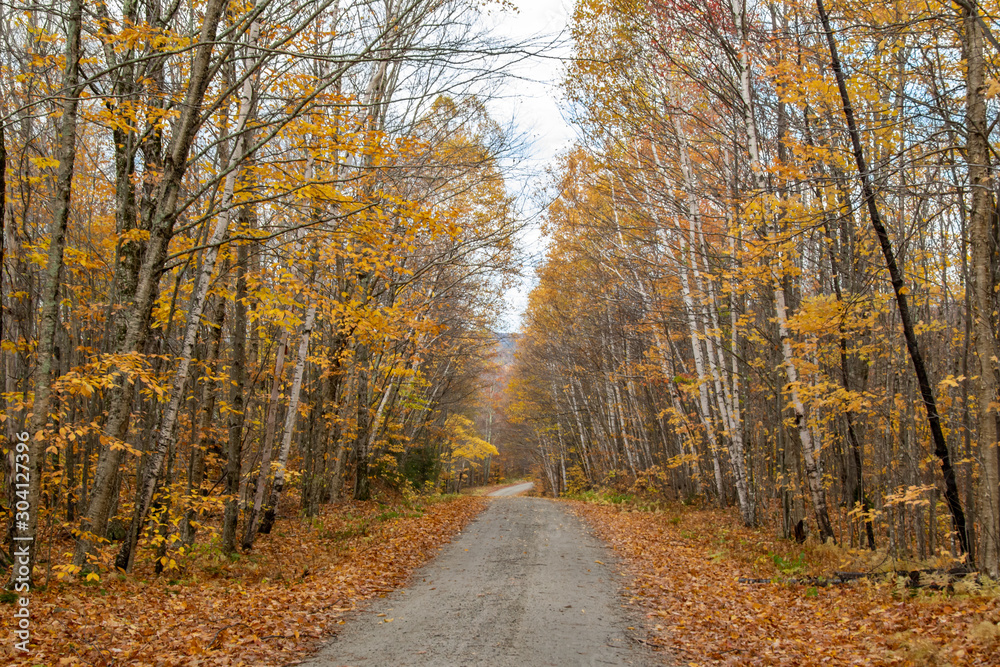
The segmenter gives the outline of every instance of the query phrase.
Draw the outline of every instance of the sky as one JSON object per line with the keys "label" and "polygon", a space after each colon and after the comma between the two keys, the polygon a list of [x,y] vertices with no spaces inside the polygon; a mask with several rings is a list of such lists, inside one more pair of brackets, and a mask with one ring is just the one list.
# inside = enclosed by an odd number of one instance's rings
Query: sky
{"label": "sky", "polygon": [[490,114],[501,123],[512,122],[516,132],[527,140],[525,154],[516,169],[508,174],[508,189],[522,198],[524,215],[530,220],[522,238],[522,244],[530,259],[521,283],[505,295],[509,311],[501,327],[507,331],[516,331],[520,326],[520,317],[527,304],[527,297],[534,282],[532,268],[545,248],[539,227],[540,204],[529,197],[544,180],[546,167],[554,164],[557,156],[572,144],[575,135],[560,106],[561,92],[559,86],[564,70],[563,62],[571,53],[567,32],[567,23],[572,10],[572,0],[513,0],[519,11],[493,11],[486,20],[496,35],[515,41],[560,41],[555,47],[545,49],[544,55],[527,58],[509,69],[509,75],[489,104]]}

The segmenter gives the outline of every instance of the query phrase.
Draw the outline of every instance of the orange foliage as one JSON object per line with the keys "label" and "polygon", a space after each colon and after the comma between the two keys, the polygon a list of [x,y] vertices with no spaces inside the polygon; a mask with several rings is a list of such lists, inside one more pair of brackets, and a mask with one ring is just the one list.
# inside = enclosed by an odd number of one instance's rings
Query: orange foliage
{"label": "orange foliage", "polygon": [[[32,652],[15,654],[9,641],[0,650],[0,663],[18,665],[46,664],[213,665],[283,665],[313,650],[358,603],[402,586],[410,575],[486,506],[486,500],[476,497],[462,497],[454,501],[433,503],[417,510],[369,503],[345,503],[325,507],[314,525],[296,520],[279,522],[271,535],[259,536],[253,552],[232,563],[224,557],[213,567],[209,553],[194,558],[183,573],[153,578],[151,565],[137,567],[133,577],[109,578],[86,587],[58,582],[31,595]],[[11,636],[12,613],[0,614],[0,633]]]}
{"label": "orange foliage", "polygon": [[677,654],[679,664],[698,665],[1000,665],[1000,598],[910,591],[888,584],[858,583],[828,587],[784,584],[740,584],[740,577],[788,579],[775,573],[771,553],[786,551],[788,541],[777,541],[764,532],[741,527],[732,517],[718,510],[680,510],[680,516],[656,512],[624,511],[618,507],[572,502],[573,509],[591,523],[599,536],[610,543],[634,577],[634,597],[644,608],[655,630],[656,642]]}

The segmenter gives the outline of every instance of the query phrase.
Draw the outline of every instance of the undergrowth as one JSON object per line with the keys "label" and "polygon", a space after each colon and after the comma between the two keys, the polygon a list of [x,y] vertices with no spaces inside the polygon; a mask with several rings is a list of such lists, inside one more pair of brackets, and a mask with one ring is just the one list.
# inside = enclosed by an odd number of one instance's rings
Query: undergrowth
{"label": "undergrowth", "polygon": [[[697,501],[669,501],[635,485],[628,491],[600,487],[563,495],[565,499],[619,507],[622,511],[647,512],[664,516],[669,525],[678,528],[677,537],[710,548],[710,553],[717,562],[724,558],[753,569],[754,576],[768,578],[833,578],[838,572],[861,573],[868,575],[890,575],[897,572],[924,571],[945,571],[962,565],[962,561],[943,550],[927,559],[893,558],[886,547],[873,550],[849,547],[831,542],[824,543],[811,536],[801,544],[778,535],[772,526],[749,528],[742,525],[734,511],[707,506]],[[951,583],[949,593],[1000,594],[1000,585],[985,577],[968,576],[937,585],[932,580],[932,591]],[[895,585],[905,588],[905,582],[892,580]]]}

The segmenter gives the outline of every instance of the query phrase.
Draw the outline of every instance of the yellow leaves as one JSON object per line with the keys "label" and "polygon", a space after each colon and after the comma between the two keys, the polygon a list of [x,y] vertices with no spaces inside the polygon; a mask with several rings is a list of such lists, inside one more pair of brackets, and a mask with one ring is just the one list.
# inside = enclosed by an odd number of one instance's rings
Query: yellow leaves
{"label": "yellow leaves", "polygon": [[56,573],[57,579],[63,579],[76,574],[82,570],[82,566],[77,566],[70,563],[53,565],[52,570]]}
{"label": "yellow leaves", "polygon": [[1000,95],[1000,81],[994,77],[988,77],[986,80],[986,88],[985,95],[987,99],[992,99]]}
{"label": "yellow leaves", "polygon": [[900,487],[897,491],[886,495],[883,504],[888,507],[895,505],[904,505],[909,507],[916,506],[928,506],[930,502],[927,494],[936,490],[936,486],[932,485],[914,485],[912,486]]}
{"label": "yellow leaves", "polygon": [[67,393],[79,395],[86,397],[92,396],[98,385],[90,381],[86,378],[80,375],[72,374],[62,380],[61,385]]}
{"label": "yellow leaves", "polygon": [[960,386],[959,383],[965,380],[966,376],[958,376],[957,379],[954,375],[950,374],[938,383],[938,388],[942,391],[949,387],[956,388]]}
{"label": "yellow leaves", "polygon": [[838,300],[834,294],[826,294],[809,297],[803,300],[799,309],[794,316],[788,318],[787,325],[788,329],[803,335],[839,335],[841,326],[844,316],[844,304]]}
{"label": "yellow leaves", "polygon": [[27,253],[27,260],[31,263],[43,267],[47,264],[48,260],[47,254],[43,254],[42,252],[33,249]]}
{"label": "yellow leaves", "polygon": [[131,51],[155,51],[164,52],[183,49],[189,47],[192,42],[192,37],[185,33],[177,33],[153,27],[145,23],[125,23],[116,27],[117,31],[111,28],[98,32],[98,36],[117,53],[125,53]]}
{"label": "yellow leaves", "polygon": [[55,168],[59,166],[59,160],[51,157],[34,157],[30,159],[31,163],[40,169]]}
{"label": "yellow leaves", "polygon": [[314,183],[304,187],[300,191],[300,196],[307,199],[311,199],[328,203],[343,203],[349,201],[341,192],[337,186],[328,184],[318,183]]}
{"label": "yellow leaves", "polygon": [[488,456],[494,456],[500,454],[494,445],[484,440],[476,434],[474,425],[471,420],[461,415],[451,414],[445,422],[445,434],[451,446],[451,456],[455,459],[465,459],[469,461],[476,461],[483,460]]}
{"label": "yellow leaves", "polygon": [[108,447],[113,451],[123,451],[137,457],[141,457],[143,453],[127,442],[113,438],[102,433],[99,438],[101,444]]}
{"label": "yellow leaves", "polygon": [[136,242],[140,242],[144,243],[148,241],[150,237],[150,234],[148,230],[136,229],[132,229],[119,235],[118,239],[121,246],[123,246],[129,243]]}
{"label": "yellow leaves", "polygon": [[[669,469],[675,469],[685,465],[697,462],[698,458],[697,454],[692,453],[690,454],[676,455],[668,459],[665,467]],[[678,433],[682,430],[687,431],[685,427],[678,429]]]}

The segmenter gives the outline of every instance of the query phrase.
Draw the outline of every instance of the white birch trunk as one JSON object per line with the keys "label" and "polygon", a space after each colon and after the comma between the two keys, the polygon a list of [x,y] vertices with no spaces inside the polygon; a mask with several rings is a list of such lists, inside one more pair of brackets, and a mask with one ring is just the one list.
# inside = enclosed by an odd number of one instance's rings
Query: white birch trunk
{"label": "white birch trunk", "polygon": [[700,313],[707,352],[707,362],[712,378],[718,410],[724,421],[729,441],[728,449],[736,485],[738,501],[744,523],[750,527],[756,523],[755,510],[749,489],[741,420],[737,419],[733,406],[733,398],[730,393],[716,304],[714,285],[706,259],[705,274],[706,290],[702,283],[699,248],[705,248],[693,168],[690,161],[689,150],[685,132],[679,118],[675,116],[674,123],[688,208],[689,226],[688,247],[690,264],[696,288],[702,297]]}
{"label": "white birch trunk", "polygon": [[282,438],[271,493],[269,497],[264,523],[261,527],[267,526],[267,530],[261,532],[268,532],[273,524],[273,517],[284,485],[285,475],[292,439],[297,421],[301,389],[310,340],[316,317],[316,306],[312,303],[307,310],[296,358]]}
{"label": "white birch trunk", "polygon": [[253,503],[245,525],[242,546],[245,550],[250,549],[253,543],[253,538],[263,504],[267,479],[270,474],[271,458],[276,428],[276,420],[287,345],[287,331],[283,330],[278,345],[274,373],[265,426],[265,434],[261,452],[261,460],[255,487]]}
{"label": "white birch trunk", "polygon": [[[131,571],[138,534],[145,520],[162,467],[165,455],[174,439],[174,433],[185,394],[186,384],[211,279],[216,267],[220,247],[227,234],[234,213],[233,196],[239,171],[238,166],[246,156],[246,132],[253,98],[253,76],[247,76],[240,91],[238,118],[235,131],[236,140],[227,165],[228,173],[225,181],[219,216],[208,240],[202,264],[191,299],[178,367],[173,378],[170,401],[164,412],[154,448],[144,472],[129,533],[116,559],[116,566],[126,571]],[[250,49],[256,46],[260,30],[259,23],[255,21],[249,26],[248,45]]]}
{"label": "white birch trunk", "polygon": [[[798,380],[787,330],[787,308],[780,275],[775,278],[775,308],[782,348],[783,360],[789,385],[790,395],[802,446],[809,486],[821,533],[832,532],[828,516],[825,490],[822,485],[821,445],[813,439],[798,391]],[[740,36],[740,93],[742,98],[748,150],[751,158],[751,168],[757,188],[762,195],[767,193],[768,188],[761,157],[755,121],[749,58],[746,48],[746,24],[745,5],[735,0],[731,0],[732,17]],[[768,221],[768,226],[778,232],[776,225]]]}
{"label": "white birch trunk", "polygon": [[682,296],[688,321],[689,334],[698,380],[699,401],[701,410],[701,417],[712,454],[716,485],[720,498],[720,503],[724,500],[725,492],[720,464],[718,460],[718,445],[715,427],[711,420],[711,415],[702,346],[699,338],[694,306],[687,269],[678,261],[681,276]]}
{"label": "white birch trunk", "polygon": [[793,355],[786,324],[785,296],[782,288],[779,286],[775,288],[775,301],[784,368],[789,381],[788,388],[802,447],[805,464],[807,481],[821,531],[828,529],[832,532],[829,522],[825,491],[822,480],[822,470],[819,457],[819,449],[812,436],[804,406],[799,396],[797,370],[794,364]]}
{"label": "white birch trunk", "polygon": [[[660,353],[660,365],[668,385],[668,391],[674,411],[687,427],[687,439],[691,452],[693,473],[697,493],[702,493],[702,476],[697,449],[693,440],[692,431],[676,394],[675,370],[667,366],[667,356],[669,352],[669,347],[664,341],[659,328],[653,327],[654,341]],[[656,227],[656,235],[662,237],[665,232],[659,213],[653,204],[649,192],[649,183],[645,182],[643,191],[646,196],[646,202]],[[637,272],[633,268],[633,275],[645,309],[650,312],[653,306],[652,299],[640,280]],[[654,145],[653,150],[656,167],[662,167]],[[615,220],[621,244],[621,234],[617,214],[617,209],[615,209]],[[683,456],[683,444],[680,450]],[[637,164],[637,170],[641,173]]]}

